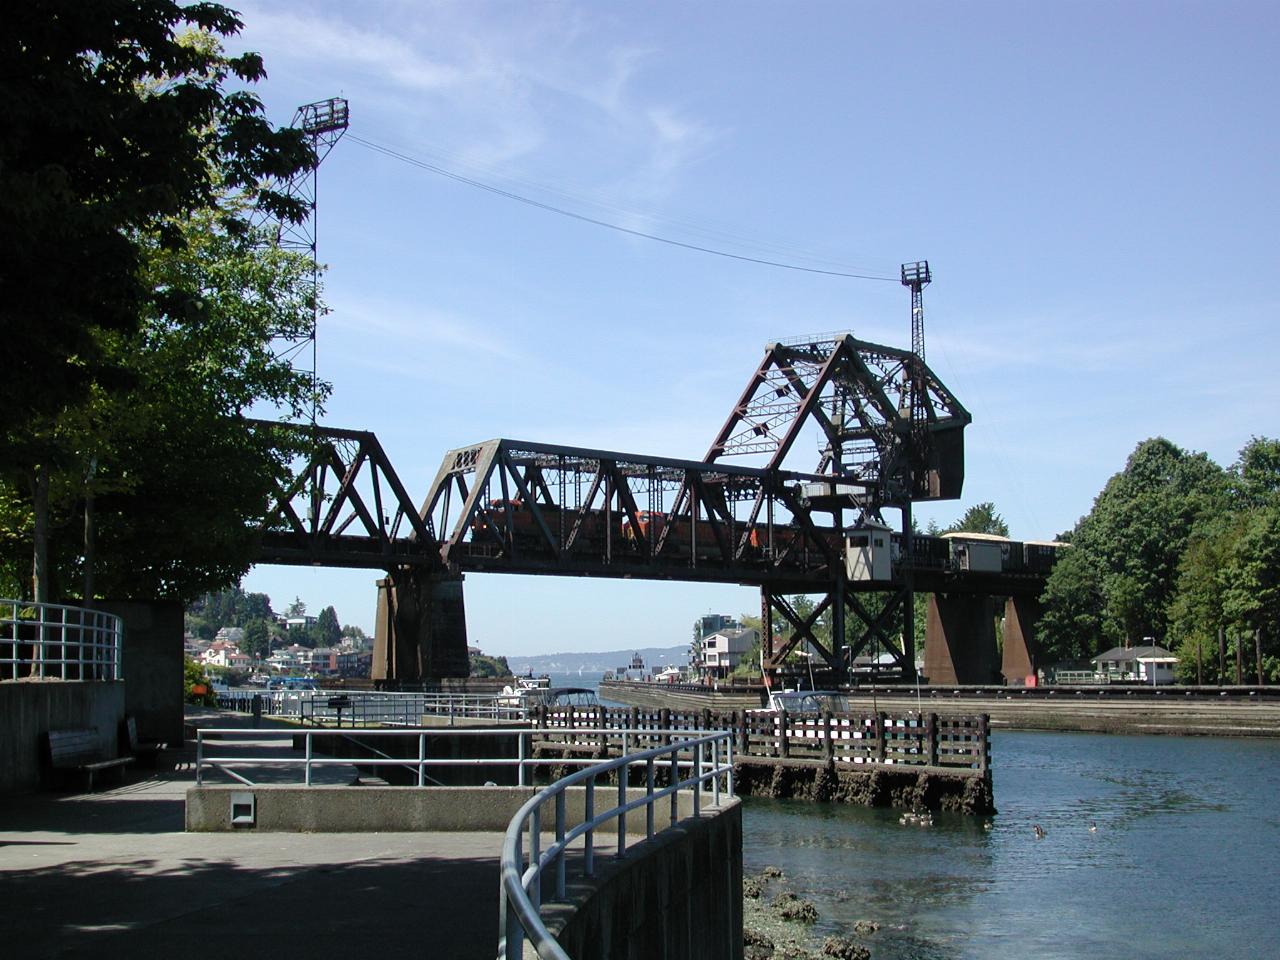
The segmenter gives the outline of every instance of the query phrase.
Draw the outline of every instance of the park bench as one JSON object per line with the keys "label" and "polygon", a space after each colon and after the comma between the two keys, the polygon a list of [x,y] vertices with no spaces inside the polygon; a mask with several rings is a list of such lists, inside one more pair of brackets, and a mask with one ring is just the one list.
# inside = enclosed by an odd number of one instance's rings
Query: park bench
{"label": "park bench", "polygon": [[158,769],[160,756],[167,747],[167,743],[158,741],[141,741],[138,735],[136,718],[128,715],[120,724],[120,733],[121,753],[125,756],[131,756],[141,764],[151,769]]}
{"label": "park bench", "polygon": [[134,761],[133,756],[107,757],[100,746],[96,728],[82,729],[52,730],[45,734],[46,757],[50,771],[55,777],[70,773],[83,773],[87,778],[88,791],[92,792],[94,775],[102,771],[119,769],[123,776],[123,769]]}

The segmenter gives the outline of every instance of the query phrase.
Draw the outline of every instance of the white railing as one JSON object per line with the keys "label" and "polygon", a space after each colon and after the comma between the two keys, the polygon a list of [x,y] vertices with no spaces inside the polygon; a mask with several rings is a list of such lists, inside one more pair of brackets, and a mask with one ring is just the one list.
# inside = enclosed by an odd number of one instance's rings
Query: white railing
{"label": "white railing", "polygon": [[335,689],[316,691],[262,690],[236,690],[219,695],[219,707],[252,714],[254,697],[259,698],[259,709],[263,715],[295,717],[304,722],[326,725],[360,727],[374,725],[421,726],[425,716],[445,717],[451,722],[470,719],[503,720],[527,720],[529,711],[526,706],[513,704],[510,697],[497,694],[466,694],[348,691]]}
{"label": "white railing", "polygon": [[[514,768],[517,786],[530,785],[530,768],[554,766],[589,766],[599,763],[598,758],[534,757],[534,742],[544,740],[547,731],[529,727],[487,729],[417,728],[368,728],[347,734],[325,729],[268,729],[262,728],[198,728],[196,740],[196,785],[202,785],[207,774],[215,769],[236,781],[249,786],[259,785],[242,771],[257,768],[300,768],[302,785],[311,786],[318,768],[346,766],[371,767],[398,767],[414,772],[415,787],[430,786],[429,768],[470,767]],[[515,756],[509,754],[472,757],[432,757],[428,749],[434,740],[476,737],[516,739]],[[595,727],[570,730],[557,729],[557,734],[580,735],[606,745],[612,738],[624,756],[638,743],[654,741],[654,730],[606,729]],[[289,754],[209,753],[209,740],[234,744],[238,739],[260,747],[263,741],[277,741]],[[372,745],[369,738],[395,738],[412,741],[412,748],[396,757]],[[332,744],[336,736],[362,748],[346,756],[334,752]],[[325,750],[318,755],[314,745],[317,737],[327,738]],[[294,756],[294,739],[302,739],[301,756]],[[729,734],[714,734],[718,739]]]}
{"label": "white railing", "polygon": [[[631,810],[645,809],[646,839],[655,836],[656,803],[670,797],[670,826],[678,822],[678,794],[683,788],[691,791],[693,817],[701,814],[702,796],[709,783],[713,805],[721,804],[721,779],[725,782],[724,796],[732,797],[733,744],[730,732],[718,732],[625,756],[593,765],[555,782],[526,802],[510,823],[504,839],[501,864],[498,960],[522,960],[527,939],[543,960],[570,960],[540,918],[543,870],[555,869],[555,899],[564,900],[566,893],[567,855],[570,844],[582,839],[582,874],[589,879],[595,873],[595,831],[610,820],[617,819],[615,857],[626,856],[626,816]],[[585,813],[582,824],[567,829],[566,789],[580,785],[585,788]],[[616,805],[598,814],[595,810],[598,777],[616,771],[616,798]],[[627,788],[632,766],[645,766],[645,795],[629,800]],[[541,818],[543,806],[554,803],[554,841],[543,851]],[[669,770],[669,784],[658,789],[654,776],[660,767]],[[526,833],[529,841],[527,859],[523,847]],[[629,732],[652,737],[652,730]]]}
{"label": "white railing", "polygon": [[82,607],[7,599],[0,599],[0,679],[38,678],[83,681],[118,680],[122,678],[121,659],[123,636],[123,620],[115,615]]}

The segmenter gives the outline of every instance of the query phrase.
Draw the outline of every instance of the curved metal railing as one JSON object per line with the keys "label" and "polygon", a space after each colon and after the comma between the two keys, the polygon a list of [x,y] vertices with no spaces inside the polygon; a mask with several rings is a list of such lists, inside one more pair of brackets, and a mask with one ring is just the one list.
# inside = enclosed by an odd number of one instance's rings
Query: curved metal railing
{"label": "curved metal railing", "polygon": [[[695,817],[701,813],[702,797],[709,783],[714,805],[720,805],[723,779],[725,796],[732,796],[732,734],[724,731],[684,740],[599,763],[572,774],[548,786],[524,804],[509,825],[502,845],[498,960],[521,960],[527,938],[543,960],[571,960],[543,923],[540,913],[543,869],[555,868],[555,898],[565,898],[568,845],[582,838],[582,875],[592,878],[595,867],[595,831],[610,819],[617,819],[616,857],[626,855],[626,814],[644,807],[647,839],[655,836],[656,802],[670,797],[670,826],[678,823],[678,791],[688,789],[692,796],[692,810]],[[616,805],[600,813],[595,813],[596,779],[617,770]],[[566,828],[566,789],[580,785],[585,786],[585,812],[582,823],[572,828]],[[633,799],[626,798],[631,766],[645,765],[645,795]],[[554,842],[543,851],[541,811],[547,803],[554,803]],[[657,767],[664,766],[669,770],[669,783],[660,789],[654,785]],[[526,865],[522,839],[528,834],[528,856]],[[690,772],[682,777],[682,768]]]}
{"label": "curved metal railing", "polygon": [[119,616],[83,607],[0,598],[0,680],[31,678],[94,681],[122,679],[121,656],[124,628]]}

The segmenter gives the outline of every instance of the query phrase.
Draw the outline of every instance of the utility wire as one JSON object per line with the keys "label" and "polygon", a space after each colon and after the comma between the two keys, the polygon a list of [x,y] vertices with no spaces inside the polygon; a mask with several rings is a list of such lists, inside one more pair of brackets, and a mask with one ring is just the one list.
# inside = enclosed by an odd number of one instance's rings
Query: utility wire
{"label": "utility wire", "polygon": [[623,226],[619,224],[578,213],[531,198],[464,175],[349,133],[346,139],[376,152],[458,182],[552,213],[626,234],[686,249],[745,262],[802,272],[854,279],[893,282],[898,283],[901,278],[823,269],[733,253]]}

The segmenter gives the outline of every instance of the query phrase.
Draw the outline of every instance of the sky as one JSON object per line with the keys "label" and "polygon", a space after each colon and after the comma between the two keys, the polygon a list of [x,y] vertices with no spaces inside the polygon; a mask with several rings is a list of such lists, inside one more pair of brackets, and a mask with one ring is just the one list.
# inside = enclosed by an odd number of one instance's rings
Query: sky
{"label": "sky", "polygon": [[[340,95],[350,101],[351,130],[320,166],[317,234],[329,307],[318,334],[318,374],[334,385],[324,423],[375,431],[415,501],[423,498],[446,451],[495,436],[700,460],[771,341],[845,329],[865,340],[910,348],[909,294],[900,284],[770,267],[655,242],[520,203],[389,156],[376,146],[581,216],[735,255],[895,279],[900,263],[928,259],[935,280],[924,293],[927,362],[969,411],[964,498],[917,508],[918,522],[948,524],[974,503],[992,501],[1017,539],[1049,539],[1074,525],[1140,440],[1159,435],[1229,466],[1252,435],[1280,435],[1276,277],[1279,7],[1263,2],[912,3],[830,2],[324,2],[232,0],[246,26],[228,47],[261,52],[269,77],[255,88],[274,123],[288,123],[298,105]],[[469,641],[496,655],[683,644],[699,614],[759,612],[757,591],[731,586],[470,575],[465,582]],[[372,630],[376,573],[262,566],[243,581],[282,608],[295,598]]]}

